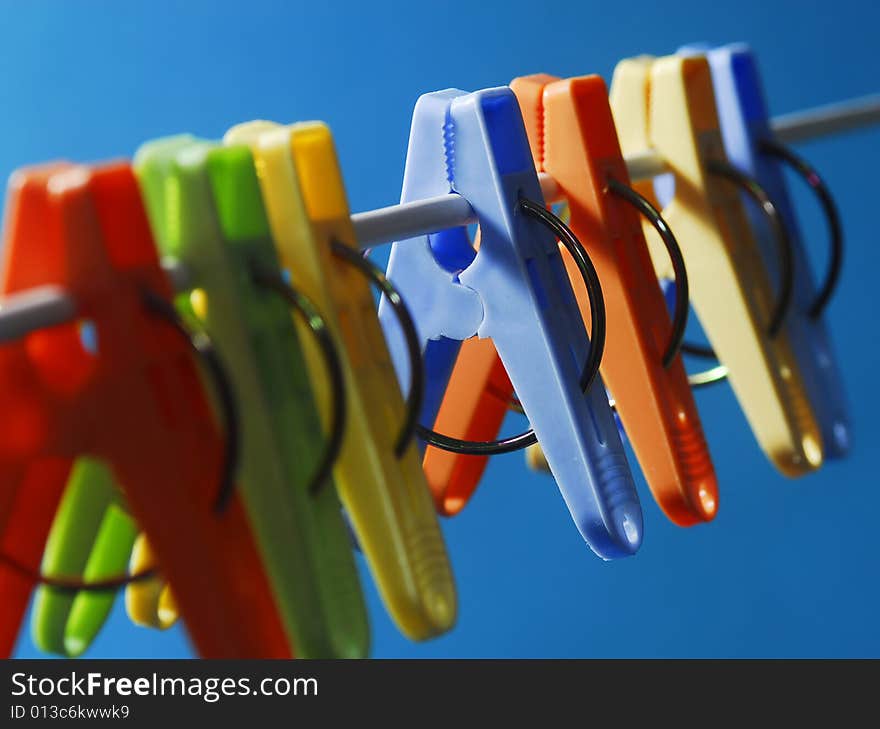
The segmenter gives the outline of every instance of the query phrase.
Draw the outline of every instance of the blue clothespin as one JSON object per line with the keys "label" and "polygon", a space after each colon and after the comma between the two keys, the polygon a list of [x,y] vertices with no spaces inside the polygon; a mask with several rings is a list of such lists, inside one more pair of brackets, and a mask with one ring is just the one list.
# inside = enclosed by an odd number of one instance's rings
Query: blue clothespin
{"label": "blue clothespin", "polygon": [[[589,342],[553,235],[522,213],[517,204],[522,197],[544,204],[517,100],[508,86],[471,93],[449,90],[423,95],[415,105],[401,199],[402,203],[456,192],[468,200],[478,219],[481,233],[480,250],[474,253],[464,228],[393,243],[387,272],[409,305],[418,331],[430,384],[420,422],[432,425],[462,340],[472,336],[491,337],[541,444],[571,514],[583,538],[600,557],[611,559],[634,554],[642,540],[642,514],[634,483],[601,380],[597,378],[586,396],[579,389],[579,375],[588,354]],[[382,304],[379,313],[400,382],[409,383],[409,366],[404,337],[390,308]]]}
{"label": "blue clothespin", "polygon": [[[843,384],[830,338],[821,314],[810,313],[817,294],[806,251],[800,237],[796,218],[778,158],[762,150],[762,144],[774,139],[754,54],[745,44],[732,44],[713,48],[703,45],[688,45],[679,50],[680,54],[706,56],[710,66],[722,137],[727,156],[736,167],[753,176],[766,191],[782,216],[793,246],[794,280],[792,306],[786,322],[788,337],[801,370],[804,385],[819,423],[826,457],[841,458],[849,451],[851,437],[851,427]],[[746,198],[746,208],[770,274],[778,278],[778,252],[776,242],[763,214],[751,199]]]}

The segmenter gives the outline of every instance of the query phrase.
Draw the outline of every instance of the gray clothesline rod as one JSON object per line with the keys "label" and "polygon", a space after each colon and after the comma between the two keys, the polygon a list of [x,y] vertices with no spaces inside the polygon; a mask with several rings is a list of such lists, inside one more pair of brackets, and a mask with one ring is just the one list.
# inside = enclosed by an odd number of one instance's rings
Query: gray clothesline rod
{"label": "gray clothesline rod", "polygon": [[[359,246],[363,249],[397,240],[402,240],[476,222],[475,213],[466,199],[455,193],[413,202],[400,204],[352,215],[352,221]],[[844,132],[880,123],[880,94],[784,115],[773,119],[771,125],[777,137],[785,143],[793,143]],[[77,317],[77,307],[73,297],[57,286],[40,286],[26,291],[9,295],[0,299],[0,343],[17,339],[32,331],[69,322]],[[665,161],[650,149],[626,158],[630,178],[634,181],[649,179],[669,170]],[[164,261],[163,265],[177,291],[187,289],[191,282],[188,270],[179,263]],[[555,182],[547,174],[539,174],[544,200],[554,201],[559,198]]]}

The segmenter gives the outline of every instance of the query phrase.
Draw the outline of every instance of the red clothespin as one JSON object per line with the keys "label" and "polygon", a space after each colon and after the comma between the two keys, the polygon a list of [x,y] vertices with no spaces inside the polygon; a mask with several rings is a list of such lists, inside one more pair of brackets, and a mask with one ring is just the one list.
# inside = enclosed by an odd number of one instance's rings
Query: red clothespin
{"label": "red clothespin", "polygon": [[107,462],[127,496],[135,517],[148,535],[162,571],[171,584],[198,653],[212,658],[287,657],[291,655],[239,499],[234,495],[224,510],[214,509],[222,469],[224,442],[212,419],[187,340],[170,322],[148,307],[145,300],[170,302],[173,290],[159,263],[134,176],[127,162],[90,167],[59,163],[20,171],[12,177],[8,198],[3,272],[0,293],[7,295],[46,285],[60,286],[75,303],[77,318],[93,323],[99,346],[94,354],[83,349],[76,322],[53,326],[0,345],[0,533],[0,548],[5,558],[0,567],[0,655],[10,654],[25,610],[53,516],[75,457],[84,453]]}

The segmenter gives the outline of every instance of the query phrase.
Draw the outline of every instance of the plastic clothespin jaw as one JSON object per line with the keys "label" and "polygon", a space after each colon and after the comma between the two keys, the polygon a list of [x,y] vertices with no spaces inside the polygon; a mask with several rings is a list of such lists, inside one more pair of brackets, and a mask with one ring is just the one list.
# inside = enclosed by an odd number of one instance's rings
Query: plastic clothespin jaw
{"label": "plastic clothespin jaw", "polygon": [[[571,514],[584,539],[598,555],[609,560],[636,552],[643,536],[640,503],[600,378],[585,396],[579,389],[579,376],[590,345],[553,235],[521,213],[518,203],[523,197],[544,204],[516,97],[508,87],[470,93],[449,90],[421,96],[414,111],[401,200],[405,202],[443,194],[460,194],[470,202],[480,224],[481,246],[470,265],[455,275],[438,260],[429,235],[393,244],[387,272],[405,297],[415,318],[424,351],[433,340],[459,341],[475,334],[492,339],[541,444]],[[406,350],[401,332],[387,307],[380,306],[380,316],[401,382],[408,379]],[[432,369],[450,371],[458,346],[449,346]],[[422,423],[434,423],[438,402],[425,406]]]}
{"label": "plastic clothespin jaw", "polygon": [[[727,163],[719,128],[709,67],[705,58],[672,56],[659,59],[644,57],[623,61],[617,66],[611,88],[611,103],[623,151],[632,155],[650,148],[665,159],[675,178],[674,195],[661,212],[680,243],[688,271],[692,302],[710,341],[729,374],[729,380],[762,449],[782,473],[793,477],[815,470],[822,462],[821,436],[785,329],[771,335],[769,325],[776,295],[750,230],[737,186],[713,172],[713,163]],[[654,231],[645,229],[655,266],[660,275],[668,274],[668,261]],[[655,197],[651,182],[635,185],[645,197]]]}
{"label": "plastic clothespin jaw", "polygon": [[[725,152],[732,163],[755,178],[766,191],[783,218],[792,246],[794,276],[792,306],[784,327],[801,371],[803,384],[821,430],[824,453],[827,458],[842,458],[850,450],[851,428],[846,395],[830,337],[821,311],[814,311],[817,290],[779,159],[765,145],[774,141],[756,59],[750,49],[741,43],[714,48],[687,46],[678,52],[685,55],[704,53],[709,62]],[[765,264],[773,281],[779,281],[779,263],[778,246],[764,215],[750,198],[745,198],[746,211]]]}
{"label": "plastic clothespin jaw", "polygon": [[[10,185],[2,292],[10,293],[49,283],[64,288],[77,304],[79,317],[93,322],[100,346],[95,354],[84,350],[75,322],[35,332],[0,348],[0,402],[5,418],[0,424],[0,535],[4,553],[33,571],[38,567],[50,523],[75,458],[88,454],[106,463],[126,493],[134,516],[151,538],[159,564],[174,588],[195,646],[202,655],[216,657],[290,656],[241,505],[235,497],[220,518],[214,510],[224,445],[202,391],[190,348],[173,326],[144,306],[144,291],[170,301],[171,288],[158,260],[134,176],[126,163],[90,167],[61,164],[18,172]],[[9,652],[32,587],[31,578],[4,565],[0,570],[0,651]]]}

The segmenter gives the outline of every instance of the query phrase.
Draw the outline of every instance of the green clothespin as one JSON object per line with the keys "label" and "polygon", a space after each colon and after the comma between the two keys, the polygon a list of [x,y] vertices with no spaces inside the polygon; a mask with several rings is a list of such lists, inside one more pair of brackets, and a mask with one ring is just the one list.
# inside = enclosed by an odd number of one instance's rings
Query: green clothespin
{"label": "green clothespin", "polygon": [[[76,578],[89,582],[124,574],[137,530],[134,520],[128,515],[122,495],[115,485],[111,472],[102,462],[84,456],[76,462],[47,540],[41,567],[43,574]],[[73,593],[42,586],[37,590],[32,610],[32,631],[34,642],[40,650],[73,657],[81,655],[95,638],[110,612],[116,597],[116,591],[83,591]]]}
{"label": "green clothespin", "polygon": [[332,479],[315,491],[308,489],[325,441],[290,309],[278,293],[254,283],[254,267],[281,276],[250,151],[244,146],[223,147],[184,136],[148,142],[136,154],[135,165],[159,250],[187,266],[198,294],[178,296],[179,311],[190,320],[195,314],[215,345],[235,385],[242,429],[240,484],[245,505],[295,654],[299,657],[363,657],[368,652],[369,632],[365,607],[348,534]]}

